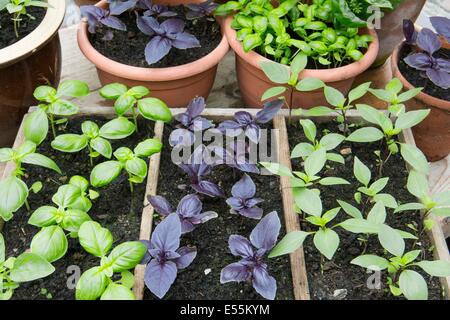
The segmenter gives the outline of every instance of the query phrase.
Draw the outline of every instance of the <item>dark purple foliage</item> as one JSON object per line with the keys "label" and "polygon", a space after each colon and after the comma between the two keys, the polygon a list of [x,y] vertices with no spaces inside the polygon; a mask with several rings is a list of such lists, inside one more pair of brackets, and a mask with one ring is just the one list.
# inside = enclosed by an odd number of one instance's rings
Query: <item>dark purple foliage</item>
{"label": "dark purple foliage", "polygon": [[239,262],[230,264],[222,269],[220,283],[250,281],[251,279],[254,288],[262,297],[272,300],[275,298],[277,289],[276,280],[268,274],[267,265],[263,260],[264,255],[273,248],[277,240],[281,226],[277,212],[271,212],[262,219],[253,230],[250,235],[250,241],[246,238],[239,235],[231,235],[229,239],[229,248],[232,254],[242,258]]}
{"label": "dark purple foliage", "polygon": [[[111,12],[109,10],[105,10],[96,6],[90,5],[85,6],[81,6],[80,9],[82,17],[86,18],[88,23],[88,30],[90,33],[94,33],[100,28],[104,26],[117,30],[126,31],[126,25]],[[104,37],[105,40],[111,40],[113,36],[112,30],[107,30]]]}
{"label": "dark purple foliage", "polygon": [[237,140],[232,143],[228,146],[226,150],[223,150],[224,158],[222,163],[226,164],[231,167],[239,170],[243,172],[260,174],[260,171],[257,165],[253,162],[249,160],[249,144],[241,140]]}
{"label": "dark purple foliage", "polygon": [[167,17],[172,17],[177,15],[178,14],[174,12],[169,10],[167,6],[163,5],[155,4],[150,0],[138,0],[137,4],[137,8],[144,10],[144,15],[148,16]]}
{"label": "dark purple foliage", "polygon": [[254,198],[256,191],[256,187],[251,177],[244,173],[244,176],[233,186],[231,191],[232,197],[226,200],[227,204],[232,208],[232,212],[237,213],[243,216],[254,219],[261,219],[264,210],[256,206],[265,200],[258,198]]}
{"label": "dark purple foliage", "polygon": [[163,216],[167,216],[173,213],[177,214],[181,222],[181,232],[182,234],[190,232],[194,230],[198,225],[206,222],[217,217],[217,213],[213,211],[202,212],[202,203],[197,195],[191,194],[183,197],[179,203],[176,211],[174,211],[170,204],[164,197],[160,196],[150,196],[149,201],[155,210],[157,212]]}
{"label": "dark purple foliage", "polygon": [[417,34],[414,24],[411,20],[404,19],[403,22],[403,30],[405,38],[406,43],[411,44],[409,45],[414,45],[416,44]]}
{"label": "dark purple foliage", "polygon": [[274,118],[283,105],[283,101],[278,99],[265,103],[262,110],[257,113],[255,118],[249,113],[245,111],[240,111],[235,113],[235,121],[231,120],[227,120],[219,124],[218,128],[223,133],[230,136],[237,136],[244,132],[245,134],[252,142],[257,143],[259,142],[261,134],[259,124],[263,124],[268,122]]}
{"label": "dark purple foliage", "polygon": [[444,37],[447,41],[448,42],[450,42],[450,19],[445,17],[431,17],[430,20],[432,25],[438,34]]}
{"label": "dark purple foliage", "polygon": [[214,11],[218,6],[218,4],[214,3],[213,0],[209,0],[196,4],[188,4],[184,5],[190,10],[186,13],[186,18],[190,20],[197,19],[204,17],[207,17],[208,20],[212,21],[214,20],[211,16]]}
{"label": "dark purple foliage", "polygon": [[169,142],[172,147],[178,145],[191,146],[195,141],[195,137],[194,132],[198,131],[202,131],[213,127],[212,121],[200,116],[204,109],[206,105],[204,97],[196,97],[191,100],[187,108],[185,113],[181,113],[175,116],[175,119],[179,122],[178,129],[174,130],[171,134],[169,138]]}
{"label": "dark purple foliage", "polygon": [[438,37],[434,32],[427,28],[423,28],[417,35],[417,45],[423,52],[409,55],[404,60],[408,65],[418,70],[425,72],[427,77],[437,86],[446,89],[450,88],[450,60],[441,58],[436,58],[432,55],[442,47]]}
{"label": "dark purple foliage", "polygon": [[119,15],[123,13],[128,10],[135,8],[137,4],[138,0],[108,0],[109,8],[111,14],[115,15]]}
{"label": "dark purple foliage", "polygon": [[176,279],[178,270],[188,267],[196,257],[197,252],[195,248],[185,247],[180,248],[181,226],[180,220],[176,214],[170,214],[160,223],[156,227],[153,233],[150,241],[140,240],[148,246],[148,251],[141,264],[147,264],[144,277],[145,283],[151,292],[161,299],[168,291]]}
{"label": "dark purple foliage", "polygon": [[187,49],[196,47],[200,47],[200,43],[196,37],[188,32],[184,32],[185,24],[183,20],[173,18],[165,20],[160,24],[154,17],[148,16],[142,16],[137,15],[137,26],[143,33],[152,37],[145,49],[145,53],[146,61],[150,64],[156,63],[169,53],[172,47],[179,49]]}

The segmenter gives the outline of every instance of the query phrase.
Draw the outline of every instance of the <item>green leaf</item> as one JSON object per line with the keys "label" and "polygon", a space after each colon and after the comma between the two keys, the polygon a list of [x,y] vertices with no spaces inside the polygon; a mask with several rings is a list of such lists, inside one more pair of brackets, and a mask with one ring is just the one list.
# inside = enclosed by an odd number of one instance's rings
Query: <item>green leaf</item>
{"label": "green leaf", "polygon": [[434,201],[440,206],[450,206],[450,190],[449,190],[434,194],[432,197],[433,201]]}
{"label": "green leaf", "polygon": [[306,92],[309,91],[313,91],[324,87],[325,85],[325,83],[321,80],[317,78],[304,78],[297,83],[296,88],[298,91],[302,91]]}
{"label": "green leaf", "polygon": [[82,150],[86,147],[88,143],[88,139],[85,135],[71,134],[64,134],[56,137],[51,143],[52,148],[59,151],[73,153],[78,152]]}
{"label": "green leaf", "polygon": [[45,111],[39,108],[26,116],[25,117],[23,125],[23,130],[25,139],[33,142],[38,145],[44,141],[47,136],[48,132],[48,120]]}
{"label": "green leaf", "polygon": [[76,290],[76,300],[95,300],[102,296],[105,290],[108,285],[109,280],[107,276],[102,272],[101,267],[93,267],[82,274],[82,275],[77,283]]}
{"label": "green leaf", "polygon": [[132,96],[127,93],[126,93],[117,98],[117,99],[114,104],[115,112],[116,110],[117,115],[122,116],[133,107],[137,101],[135,97]]}
{"label": "green leaf", "polygon": [[289,254],[293,252],[303,245],[304,241],[309,234],[309,233],[302,231],[293,231],[286,234],[283,238],[271,251],[268,258],[274,258],[282,255]]}
{"label": "green leaf", "polygon": [[420,267],[426,272],[432,276],[441,277],[449,277],[450,275],[450,262],[442,260],[438,260],[434,261],[421,261],[415,264]]}
{"label": "green leaf", "polygon": [[92,121],[84,121],[81,126],[83,134],[90,138],[94,138],[98,136],[99,134],[99,129],[98,125],[94,122]]}
{"label": "green leaf", "polygon": [[35,89],[33,95],[36,99],[36,100],[45,102],[50,103],[56,95],[56,90],[52,87],[44,85],[45,86],[40,86]]}
{"label": "green leaf", "polygon": [[387,184],[389,180],[389,178],[387,177],[376,180],[374,183],[371,184],[369,188],[372,192],[376,194],[383,190]]}
{"label": "green leaf", "polygon": [[359,218],[351,218],[346,220],[339,224],[344,229],[353,233],[375,234],[379,232],[379,226],[372,223],[366,220]]}
{"label": "green leaf", "polygon": [[126,270],[121,272],[121,278],[119,281],[122,285],[130,289],[133,288],[135,281],[134,276],[130,271]]}
{"label": "green leaf", "polygon": [[345,136],[344,136],[340,134],[331,133],[322,137],[319,143],[320,145],[328,151],[330,151],[334,149],[345,140]]}
{"label": "green leaf", "polygon": [[384,206],[390,208],[394,209],[397,208],[398,205],[395,199],[392,195],[384,193],[380,193],[373,196],[373,200],[376,202],[382,202]]}
{"label": "green leaf", "polygon": [[407,188],[410,193],[420,199],[423,199],[427,197],[429,193],[429,190],[428,181],[425,175],[414,170],[411,170],[408,177],[407,184]]}
{"label": "green leaf", "polygon": [[370,89],[371,82],[366,82],[351,90],[348,95],[349,103],[349,104],[359,99],[365,95],[368,91],[369,87]]}
{"label": "green leaf", "polygon": [[265,74],[270,80],[271,81],[278,84],[284,84],[288,83],[290,77],[289,70],[287,67],[278,63],[270,61],[264,61],[260,63],[260,66]]}
{"label": "green leaf", "polygon": [[157,121],[170,122],[172,119],[172,114],[168,106],[162,100],[155,98],[146,98],[138,101],[138,108],[140,112],[143,117],[149,120]]}
{"label": "green leaf", "polygon": [[140,263],[147,251],[147,247],[142,242],[136,241],[129,242],[125,242],[119,245],[112,250],[109,256],[114,272],[120,272],[134,268],[138,264]]}
{"label": "green leaf", "polygon": [[302,72],[305,68],[306,66],[308,61],[308,57],[304,54],[300,52],[301,53],[298,53],[292,61],[290,67],[291,74],[295,76],[297,78],[301,71]]}
{"label": "green leaf", "polygon": [[395,128],[398,129],[402,130],[413,127],[414,126],[423,121],[428,115],[430,111],[429,109],[425,110],[416,110],[403,113],[400,114],[397,118],[397,119],[395,123]]}
{"label": "green leaf", "polygon": [[326,154],[327,160],[343,164],[345,164],[345,160],[342,155],[335,153],[329,153],[329,152]]}
{"label": "green leaf", "polygon": [[400,143],[400,152],[404,160],[415,170],[426,175],[429,171],[429,164],[426,158],[420,149],[413,145],[405,143]]}
{"label": "green leaf", "polygon": [[379,99],[387,102],[391,102],[394,98],[394,95],[388,91],[387,90],[379,89],[369,89],[369,91]]}
{"label": "green leaf", "polygon": [[90,93],[90,89],[86,83],[78,80],[67,80],[62,82],[59,86],[57,90],[57,96],[60,97],[66,96],[73,97],[82,97],[86,96]]}
{"label": "green leaf", "polygon": [[436,207],[432,209],[430,213],[431,213],[436,216],[442,217],[446,217],[450,216],[450,207],[440,207],[436,208]]}
{"label": "green leaf", "polygon": [[292,173],[290,169],[283,165],[278,163],[265,162],[261,162],[259,163],[263,166],[273,174],[281,176],[292,177],[293,177]]}
{"label": "green leaf", "polygon": [[352,133],[346,138],[347,141],[364,143],[377,141],[383,138],[384,136],[383,131],[382,133],[379,129],[372,127],[365,127],[356,130]]}
{"label": "green leaf", "polygon": [[387,83],[385,89],[390,92],[394,94],[397,94],[402,90],[403,86],[402,82],[397,78],[393,78],[392,80]]}
{"label": "green leaf", "polygon": [[13,176],[11,176],[1,181],[0,182],[0,215],[6,222],[12,218],[12,214],[22,207],[26,200],[28,196],[29,192],[27,185],[21,180]]}
{"label": "green leaf", "polygon": [[128,288],[122,285],[114,283],[110,283],[106,289],[101,296],[100,300],[135,300],[135,296],[132,291]]}
{"label": "green leaf", "polygon": [[375,124],[381,126],[382,121],[381,119],[384,115],[378,110],[368,105],[362,104],[357,104],[356,107],[358,111],[363,118],[365,120],[373,124]]}
{"label": "green leaf", "polygon": [[399,232],[387,225],[383,224],[379,227],[378,238],[380,242],[384,249],[385,249],[390,253],[395,256],[401,257],[403,255],[405,248],[405,243]]}
{"label": "green leaf", "polygon": [[395,209],[394,213],[406,211],[413,211],[425,209],[425,205],[424,205],[420,203],[405,203],[407,204],[400,205]]}
{"label": "green leaf", "polygon": [[132,174],[141,178],[145,178],[147,175],[148,170],[147,165],[145,161],[141,159],[136,157],[134,159],[126,161],[125,166],[126,171]]}
{"label": "green leaf", "polygon": [[320,184],[325,186],[336,185],[342,185],[349,184],[351,183],[342,178],[336,177],[325,177],[327,178],[322,178],[319,182]]}
{"label": "green leaf", "polygon": [[0,234],[0,264],[2,264],[5,260],[5,254],[6,250],[4,238],[2,234]]}
{"label": "green leaf", "polygon": [[36,181],[35,184],[34,182],[30,188],[31,192],[32,190],[34,194],[40,193],[39,192],[42,190],[43,186],[43,185],[41,181]]}
{"label": "green leaf", "polygon": [[341,209],[340,207],[336,207],[336,208],[331,209],[326,212],[322,215],[322,219],[327,223],[333,220],[337,215],[340,211]]}
{"label": "green leaf", "polygon": [[305,172],[308,176],[309,177],[313,177],[322,170],[325,165],[326,161],[326,153],[325,149],[321,148],[319,148],[319,149],[315,151],[310,155],[307,157],[304,163]]}
{"label": "green leaf", "polygon": [[23,163],[36,165],[50,169],[60,174],[62,174],[61,170],[55,162],[51,159],[41,154],[37,153],[33,153],[26,155],[22,160]]}
{"label": "green leaf", "polygon": [[247,52],[263,44],[263,40],[261,38],[259,34],[248,34],[250,35],[246,35],[242,42],[244,51]]}
{"label": "green leaf", "polygon": [[386,210],[384,205],[380,202],[376,202],[375,204],[370,211],[367,216],[367,221],[376,225],[377,224],[381,224],[385,223],[386,217]]}
{"label": "green leaf", "polygon": [[415,271],[409,270],[405,270],[400,274],[399,281],[399,285],[402,292],[405,297],[409,300],[428,300],[428,289],[427,285],[425,281],[421,275]]}
{"label": "green leaf", "polygon": [[106,139],[113,140],[118,140],[123,139],[133,134],[136,128],[134,124],[125,117],[119,117],[110,121],[103,125],[100,129],[100,136]]}
{"label": "green leaf", "polygon": [[314,143],[315,143],[316,133],[316,127],[314,123],[311,120],[307,119],[304,119],[300,120],[300,123],[306,136],[308,140]]}
{"label": "green leaf", "polygon": [[371,172],[369,168],[360,161],[358,157],[355,156],[354,159],[353,171],[354,175],[359,182],[366,186],[368,186],[369,183],[371,179]]}
{"label": "green leaf", "polygon": [[301,109],[301,114],[308,117],[323,116],[325,116],[330,114],[334,111],[333,110],[327,107],[321,106],[317,106],[319,107],[314,107],[310,109],[305,110]]}
{"label": "green leaf", "polygon": [[64,100],[59,100],[55,101],[50,104],[48,109],[48,113],[59,116],[70,116],[75,114],[78,113],[79,107],[74,104],[71,102]]}
{"label": "green leaf", "polygon": [[337,200],[337,201],[343,210],[349,215],[354,218],[359,219],[363,219],[363,217],[361,211],[355,207],[350,204],[346,202],[341,200]]}
{"label": "green leaf", "polygon": [[106,256],[106,255],[110,250],[113,242],[113,238],[111,233],[107,228],[102,228],[100,224],[96,222],[92,221],[88,221],[83,223],[79,229],[78,234],[79,240],[82,247],[89,253],[95,256],[100,257]]}
{"label": "green leaf", "polygon": [[108,159],[110,159],[112,155],[112,147],[109,141],[101,137],[96,137],[98,138],[93,139],[90,141],[90,145],[92,149],[100,154],[104,157]]}
{"label": "green leaf", "polygon": [[127,92],[128,88],[124,85],[119,83],[113,83],[105,85],[103,88],[101,88],[99,92],[102,97],[106,99],[116,100],[118,97]]}
{"label": "green leaf", "polygon": [[294,188],[293,193],[295,204],[303,211],[308,214],[316,216],[321,216],[322,212],[322,203],[320,197],[317,193],[312,190],[305,188]]}
{"label": "green leaf", "polygon": [[15,261],[12,269],[10,273],[10,279],[17,283],[33,281],[38,279],[46,277],[54,272],[55,268],[46,260],[42,257],[36,254],[32,253],[22,253]]}
{"label": "green leaf", "polygon": [[15,155],[15,151],[11,148],[0,148],[0,162],[6,162],[11,161],[14,159]]}
{"label": "green leaf", "polygon": [[339,246],[340,241],[338,234],[334,230],[330,229],[319,229],[314,236],[313,241],[315,246],[327,259],[331,260]]}
{"label": "green leaf", "polygon": [[261,98],[261,101],[264,101],[271,98],[276,97],[284,93],[287,89],[286,87],[282,86],[275,86],[277,87],[272,87],[265,91]]}
{"label": "green leaf", "polygon": [[81,210],[74,209],[70,209],[66,211],[62,221],[60,225],[65,230],[70,232],[74,232],[78,233],[81,226],[84,223],[91,220],[90,216],[85,212]]}
{"label": "green leaf", "polygon": [[297,144],[292,151],[291,156],[292,159],[297,158],[304,158],[308,156],[312,153],[314,152],[314,148],[310,143],[306,143],[302,142],[302,143]]}
{"label": "green leaf", "polygon": [[26,141],[20,145],[16,150],[17,156],[17,158],[21,159],[25,156],[29,154],[34,153],[36,149],[36,144],[30,141]]}
{"label": "green leaf", "polygon": [[150,93],[150,91],[147,87],[141,86],[134,86],[128,90],[128,94],[131,95],[137,99],[140,99],[144,97]]}
{"label": "green leaf", "polygon": [[399,95],[397,99],[399,103],[407,101],[413,98],[419,94],[419,93],[424,89],[420,87],[418,88],[414,88],[403,93]]}
{"label": "green leaf", "polygon": [[103,187],[109,184],[119,176],[124,166],[118,161],[106,161],[95,166],[92,171],[90,177],[90,182],[93,187]]}
{"label": "green leaf", "polygon": [[70,185],[63,185],[59,187],[57,193],[52,197],[52,201],[60,207],[62,208],[66,208],[73,204],[77,198],[81,195],[81,191],[78,187],[68,184]]}
{"label": "green leaf", "polygon": [[327,102],[331,105],[337,107],[343,106],[346,100],[344,96],[341,92],[334,88],[329,86],[325,86],[324,92]]}
{"label": "green leaf", "polygon": [[44,258],[49,262],[53,262],[58,260],[63,257],[66,253],[68,248],[68,242],[65,234],[61,227],[57,226],[49,226],[47,227],[43,227],[33,238],[31,242],[31,252],[39,255]]}
{"label": "green leaf", "polygon": [[376,271],[380,271],[385,269],[389,267],[389,261],[386,259],[375,255],[367,254],[368,255],[363,255],[359,256],[351,261],[350,263],[371,270]]}
{"label": "green leaf", "polygon": [[149,157],[154,154],[160,152],[162,148],[162,144],[160,140],[156,139],[146,139],[138,144],[134,149],[134,154],[139,157]]}
{"label": "green leaf", "polygon": [[44,227],[56,224],[58,212],[58,209],[54,207],[48,206],[43,206],[34,211],[33,213],[30,217],[28,221],[28,224],[33,225],[39,227]]}
{"label": "green leaf", "polygon": [[412,250],[414,251],[410,251],[406,253],[405,253],[401,259],[402,263],[407,264],[408,264],[417,259],[421,252],[421,250]]}

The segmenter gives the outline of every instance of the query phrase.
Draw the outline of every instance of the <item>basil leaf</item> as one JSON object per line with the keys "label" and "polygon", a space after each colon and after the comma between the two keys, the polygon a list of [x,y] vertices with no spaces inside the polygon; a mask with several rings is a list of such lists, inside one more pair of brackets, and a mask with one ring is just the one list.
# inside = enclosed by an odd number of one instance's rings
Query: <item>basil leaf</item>
{"label": "basil leaf", "polygon": [[114,272],[120,272],[134,268],[136,265],[140,263],[147,251],[147,247],[142,242],[136,241],[131,242],[126,242],[119,245],[112,250],[109,256]]}
{"label": "basil leaf", "polygon": [[59,151],[73,153],[78,152],[82,150],[86,147],[88,143],[88,139],[85,135],[71,134],[64,134],[56,137],[51,143],[52,148]]}
{"label": "basil leaf", "polygon": [[100,129],[100,136],[107,139],[112,140],[119,139],[123,139],[133,134],[136,128],[134,124],[125,117],[118,117],[104,124]]}
{"label": "basil leaf", "polygon": [[106,289],[101,296],[100,300],[135,300],[135,296],[132,291],[128,288],[122,285],[114,283],[110,283]]}
{"label": "basil leaf", "polygon": [[93,169],[91,173],[90,180],[92,187],[103,187],[109,184],[119,176],[124,166],[118,161],[107,161],[100,164],[96,165]]}
{"label": "basil leaf", "polygon": [[42,257],[36,254],[32,253],[23,253],[17,257],[11,270],[10,275],[11,280],[18,283],[25,282],[33,281],[42,278],[46,277],[54,272],[55,268],[46,260]]}
{"label": "basil leaf", "polygon": [[48,132],[48,120],[45,111],[39,108],[33,112],[25,117],[24,122],[23,130],[25,139],[33,142],[38,145],[44,141],[47,136]]}
{"label": "basil leaf", "polygon": [[108,253],[111,248],[113,242],[113,238],[111,233],[108,229],[102,228],[100,224],[96,222],[92,221],[88,221],[83,223],[78,231],[78,235],[81,246],[88,252],[95,256],[99,257],[103,257]]}
{"label": "basil leaf", "polygon": [[21,180],[13,176],[11,176],[1,181],[0,182],[0,215],[6,222],[12,218],[12,214],[22,207],[26,200],[28,196],[29,192],[27,185]]}
{"label": "basil leaf", "polygon": [[82,274],[77,284],[76,289],[76,300],[95,300],[99,298],[104,292],[108,284],[109,278],[101,271],[101,267],[93,267]]}
{"label": "basil leaf", "polygon": [[66,253],[68,248],[68,242],[65,234],[61,227],[57,226],[49,226],[47,227],[43,227],[33,238],[31,242],[31,252],[39,255],[44,258],[49,262],[53,262],[58,260],[63,257]]}
{"label": "basil leaf", "polygon": [[145,98],[140,100],[139,100],[137,105],[139,111],[143,117],[149,120],[157,121],[170,122],[172,119],[172,114],[166,103],[159,99],[155,98]]}

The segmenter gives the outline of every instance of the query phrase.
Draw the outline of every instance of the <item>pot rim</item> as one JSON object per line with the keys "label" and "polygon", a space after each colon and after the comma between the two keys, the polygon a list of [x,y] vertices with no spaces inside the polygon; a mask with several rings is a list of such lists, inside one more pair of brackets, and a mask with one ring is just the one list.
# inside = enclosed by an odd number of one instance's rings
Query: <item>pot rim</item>
{"label": "pot rim", "polygon": [[66,7],[66,1],[56,0],[48,0],[48,2],[51,7],[47,8],[46,14],[40,24],[29,34],[20,40],[13,44],[0,50],[0,67],[5,67],[31,55],[46,44],[58,31],[64,19]]}
{"label": "pot rim", "polygon": [[[391,63],[394,76],[398,78],[402,83],[404,87],[408,90],[415,88],[415,86],[413,85],[402,75],[398,66],[399,57],[399,53],[401,49],[405,46],[406,42],[402,41],[395,49],[391,57]],[[424,92],[420,92],[415,98],[424,102],[431,107],[434,107],[450,112],[450,101],[448,101],[434,97]]]}
{"label": "pot rim", "polygon": [[[363,58],[359,61],[357,61],[345,66],[337,68],[315,70],[317,69],[306,69],[300,73],[299,78],[301,79],[309,77],[318,78],[325,82],[331,83],[340,81],[354,77],[368,69],[375,62],[379,49],[379,43],[377,33],[371,29],[367,29],[369,34],[374,37],[374,38]],[[246,52],[244,51],[241,43],[236,38],[236,31],[230,27],[233,17],[232,15],[226,17],[224,24],[224,31],[227,37],[230,46],[238,56],[257,69],[261,70],[259,63],[263,61],[273,61],[264,57],[253,50]]]}
{"label": "pot rim", "polygon": [[[78,28],[77,38],[80,49],[85,56],[90,61],[99,69],[118,77],[139,81],[169,81],[187,78],[195,74],[199,74],[208,70],[216,66],[229,50],[228,42],[223,29],[223,24],[217,19],[218,24],[221,26],[222,34],[222,39],[216,48],[204,57],[189,63],[173,67],[159,68],[146,68],[130,66],[110,59],[98,52],[91,44],[88,37],[87,22],[81,21]],[[95,5],[105,7],[107,4],[106,0],[102,0]]]}

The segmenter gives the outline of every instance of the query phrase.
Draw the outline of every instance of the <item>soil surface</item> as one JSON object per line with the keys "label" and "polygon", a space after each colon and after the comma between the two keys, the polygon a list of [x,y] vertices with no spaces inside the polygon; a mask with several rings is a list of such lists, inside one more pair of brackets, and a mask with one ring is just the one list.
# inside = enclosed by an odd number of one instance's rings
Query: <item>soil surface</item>
{"label": "soil surface", "polygon": [[46,8],[36,7],[30,7],[27,10],[28,14],[29,14],[35,18],[34,20],[27,17],[28,16],[23,16],[19,29],[18,28],[19,37],[17,37],[15,32],[14,25],[13,21],[11,19],[12,15],[11,15],[4,10],[0,13],[0,50],[11,45],[20,40],[29,34],[40,24],[44,17],[46,12]]}
{"label": "soil surface", "polygon": [[[145,61],[145,47],[151,39],[151,37],[141,32],[136,25],[136,15],[126,12],[118,17],[127,25],[127,31],[123,31],[113,30],[114,34],[114,38],[110,41],[103,41],[103,33],[90,34],[90,41],[94,48],[106,57],[124,64],[139,67],[144,67],[161,68],[181,65],[195,61],[207,55],[217,47],[222,38],[219,25],[214,21],[209,21],[204,18],[193,20],[186,20],[185,15],[186,9],[182,6],[176,6],[169,9],[179,14],[175,17],[170,17],[185,20],[185,32],[191,33],[199,40],[201,47],[181,50],[173,47],[167,55],[159,61],[150,65]],[[157,19],[160,23],[168,18],[161,17]]]}
{"label": "soil surface", "polygon": [[[411,67],[404,62],[404,58],[411,54],[413,50],[410,45],[405,45],[402,49],[399,54],[400,59],[398,63],[399,69],[401,73],[405,78],[409,82],[415,87],[424,87],[423,92],[436,98],[445,100],[450,102],[450,90],[441,88],[433,83],[426,75],[423,71],[417,70]],[[441,48],[440,50],[436,52],[433,56],[436,58],[442,58],[450,61],[450,49]]]}
{"label": "soil surface", "polygon": [[[214,211],[218,213],[219,217],[199,226],[192,232],[182,236],[182,245],[189,245],[196,246],[198,251],[197,257],[189,267],[179,272],[176,280],[164,299],[173,300],[202,300],[260,300],[264,299],[253,289],[251,283],[242,283],[232,282],[225,284],[220,284],[220,274],[222,269],[229,264],[238,261],[240,257],[234,257],[230,252],[228,246],[229,235],[236,234],[248,237],[253,229],[259,221],[230,213],[230,209],[224,199],[201,196],[203,204],[203,211]],[[162,153],[161,167],[157,194],[165,197],[175,208],[181,198],[192,192],[190,190],[180,190],[179,186],[188,184],[189,180],[185,173],[171,161],[171,149],[165,147]],[[264,215],[274,211],[278,212],[282,226],[279,239],[283,237],[285,233],[282,204],[279,181],[278,177],[250,174],[256,186],[256,197],[266,199],[260,206],[264,211]],[[294,300],[290,265],[288,256],[265,260],[268,264],[268,272],[277,280],[277,300]],[[216,166],[209,180],[215,182],[225,191],[227,198],[231,196],[231,187],[244,175],[240,171],[234,170],[227,166]],[[164,135],[164,146],[168,145],[167,139],[171,130],[166,125]],[[145,299],[158,299],[146,288],[145,293]],[[157,221],[160,219],[155,215]]]}
{"label": "soil surface", "polygon": [[[369,278],[373,273],[367,273],[366,269],[350,264],[351,260],[364,253],[364,245],[358,240],[359,236],[351,233],[341,228],[335,228],[340,238],[340,246],[332,260],[321,260],[321,256],[314,246],[312,237],[307,238],[304,244],[305,257],[311,298],[320,300],[327,299],[371,300],[394,299],[388,291],[386,283],[386,272],[382,273],[382,279],[380,289],[369,289],[367,285]],[[372,182],[379,177],[379,172],[374,151],[382,150],[384,160],[387,155],[387,149],[384,143],[376,142],[368,144],[341,144],[334,152],[338,153],[342,150],[350,148],[352,154],[344,155],[345,165],[327,161],[327,168],[321,173],[321,177],[331,176],[344,178],[349,181],[350,185],[326,186],[319,186],[324,212],[328,210],[339,206],[336,200],[343,200],[361,209],[353,198],[354,193],[360,184],[353,175],[353,160],[355,155],[372,170]],[[408,173],[403,160],[399,154],[391,157],[385,165],[382,173],[382,177],[389,177],[389,181],[383,192],[391,194],[399,204],[416,201],[414,197],[407,192],[406,185]],[[392,209],[387,208],[387,225],[415,234],[418,234],[412,230],[406,225],[411,224],[417,225],[421,231],[421,222],[420,213],[408,211],[403,213],[394,214]],[[436,300],[442,299],[442,293],[439,278],[433,278],[419,269],[416,269],[427,281],[429,289],[429,300]],[[432,260],[433,256],[430,252],[431,244],[427,234],[419,235],[419,240],[415,245],[414,250],[421,249],[422,253],[418,259],[427,260]],[[291,151],[296,144],[307,141],[299,124],[295,123],[288,127],[289,141]],[[365,254],[374,254],[386,257],[376,236],[370,236]],[[336,123],[331,123],[316,124],[319,140],[324,130],[339,132]],[[351,217],[341,210],[331,226]],[[303,171],[300,159],[293,159],[293,170]],[[414,240],[405,240],[406,244],[405,252],[413,250]],[[315,230],[301,218],[303,231]],[[323,274],[320,268],[323,264]],[[367,205],[368,210],[373,206]]]}
{"label": "soil surface", "polygon": [[[53,159],[59,166],[63,172],[63,177],[55,172],[40,167],[27,165],[25,181],[29,187],[36,181],[42,181],[44,186],[40,193],[36,194],[31,193],[28,199],[31,209],[30,213],[23,208],[16,212],[13,219],[5,225],[3,232],[6,242],[7,256],[17,256],[29,247],[32,238],[40,229],[27,224],[28,219],[33,211],[44,205],[54,205],[50,199],[60,186],[66,183],[73,175],[80,175],[89,180],[90,173],[92,169],[89,163],[89,159],[87,149],[76,153],[62,153],[51,148],[50,144],[53,137],[50,131],[47,139],[40,145],[37,151]],[[129,189],[128,176],[124,173],[108,186],[97,190],[101,196],[93,202],[93,206],[89,212],[90,217],[112,232],[114,240],[113,247],[125,241],[139,240],[141,217],[145,192],[145,183],[136,185],[132,194]],[[75,295],[74,285],[74,277],[77,271],[83,272],[99,264],[99,259],[87,253],[79,244],[78,240],[69,238],[69,248],[66,256],[52,264],[57,268],[54,273],[46,278],[22,285],[14,292],[13,299],[47,299],[47,294],[53,299],[74,299]],[[142,140],[153,137],[153,122],[145,121],[139,121],[139,132],[123,140],[110,141],[114,150],[122,146],[126,146],[132,149]],[[100,126],[108,121],[102,117],[89,116],[91,117],[80,117],[69,121],[67,127],[58,129],[58,134],[67,133],[81,133],[81,123],[86,120],[94,121]],[[104,158],[96,158],[96,163],[103,162]]]}

